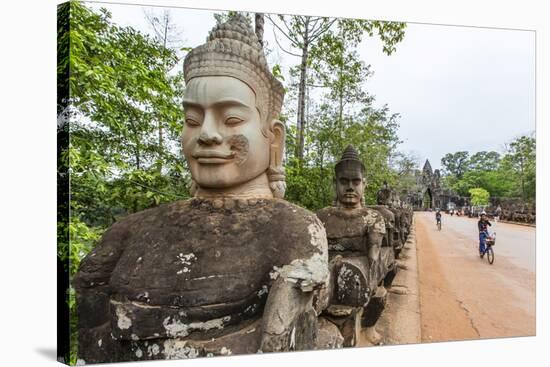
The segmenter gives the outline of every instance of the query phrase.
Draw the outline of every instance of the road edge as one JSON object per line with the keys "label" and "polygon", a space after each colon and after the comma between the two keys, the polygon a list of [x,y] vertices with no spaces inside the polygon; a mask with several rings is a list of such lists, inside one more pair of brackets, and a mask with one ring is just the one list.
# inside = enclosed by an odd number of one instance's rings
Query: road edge
{"label": "road edge", "polygon": [[399,270],[393,282],[392,287],[388,289],[388,298],[386,308],[379,321],[379,331],[383,336],[384,340],[382,344],[388,345],[416,344],[421,342],[421,322],[419,284],[418,262],[416,236],[416,214],[414,214],[409,235],[401,253],[398,263]]}

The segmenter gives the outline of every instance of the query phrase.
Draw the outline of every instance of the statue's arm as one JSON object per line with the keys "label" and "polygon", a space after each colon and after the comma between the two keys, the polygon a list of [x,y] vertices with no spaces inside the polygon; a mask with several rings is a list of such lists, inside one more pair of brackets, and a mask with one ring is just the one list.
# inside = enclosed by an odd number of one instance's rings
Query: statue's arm
{"label": "statue's arm", "polygon": [[314,291],[305,292],[291,283],[279,277],[272,286],[265,307],[262,322],[262,336],[260,349],[264,352],[272,352],[294,350],[306,350],[315,348],[315,340],[317,316],[312,304]]}
{"label": "statue's arm", "polygon": [[375,232],[373,230],[369,230],[367,234],[368,241],[368,249],[367,251],[368,257],[371,263],[378,261],[383,240],[385,233]]}
{"label": "statue's arm", "polygon": [[260,349],[264,352],[295,350],[308,350],[315,348],[317,329],[317,313],[313,303],[314,296],[327,287],[329,280],[328,247],[325,230],[320,220],[313,216],[313,221],[307,224],[307,233],[304,237],[304,242],[298,241],[296,248],[300,249],[302,255],[281,268],[276,268],[276,278],[269,292],[262,319],[262,335]]}
{"label": "statue's arm", "polygon": [[110,293],[109,282],[111,274],[124,250],[124,245],[126,237],[125,232],[117,222],[103,236],[101,240],[82,261],[73,282],[76,293],[77,313],[77,323],[79,346],[79,357],[89,363],[95,363],[108,362],[113,357],[111,348],[112,342],[109,318],[109,297]]}
{"label": "statue's arm", "polygon": [[380,254],[380,250],[382,246],[384,236],[387,235],[386,226],[386,222],[380,214],[376,214],[369,217],[369,221],[367,224],[367,251],[368,257],[371,263],[379,259]]}

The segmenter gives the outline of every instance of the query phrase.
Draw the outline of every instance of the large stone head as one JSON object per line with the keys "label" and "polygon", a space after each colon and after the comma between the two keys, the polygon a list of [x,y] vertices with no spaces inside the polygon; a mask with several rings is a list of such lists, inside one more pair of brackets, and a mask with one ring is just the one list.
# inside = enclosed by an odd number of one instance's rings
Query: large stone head
{"label": "large stone head", "polygon": [[364,176],[365,172],[365,168],[363,164],[360,160],[357,151],[350,144],[345,150],[340,160],[335,167],[335,183],[337,198],[337,205],[348,208],[362,208],[364,191],[366,183]]}
{"label": "large stone head", "polygon": [[390,205],[391,199],[391,190],[387,182],[385,180],[382,187],[377,193],[377,204],[382,205]]}
{"label": "large stone head", "polygon": [[261,46],[255,34],[243,16],[237,15],[225,23],[219,24],[211,31],[206,43],[192,50],[185,58],[184,69],[186,88],[184,100],[185,116],[185,125],[182,136],[183,153],[189,165],[193,180],[198,187],[223,191],[249,182],[265,174],[274,197],[284,197],[285,184],[282,163],[285,133],[284,125],[277,119],[280,113],[284,94],[283,86],[271,73]]}

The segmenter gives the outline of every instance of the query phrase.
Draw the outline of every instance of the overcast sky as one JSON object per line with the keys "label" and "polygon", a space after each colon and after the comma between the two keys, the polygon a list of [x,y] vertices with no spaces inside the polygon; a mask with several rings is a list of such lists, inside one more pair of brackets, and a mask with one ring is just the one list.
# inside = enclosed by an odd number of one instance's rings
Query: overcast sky
{"label": "overcast sky", "polygon": [[[376,96],[375,106],[389,105],[391,113],[400,113],[398,137],[404,142],[398,147],[402,151],[415,153],[423,165],[425,158],[429,159],[433,168],[440,168],[441,157],[448,152],[494,150],[502,152],[503,145],[518,136],[535,131],[535,32],[526,31],[418,24],[408,23],[403,41],[397,45],[397,51],[390,56],[383,54],[381,42],[376,38],[365,38],[359,49],[362,59],[370,65],[375,74],[365,82],[368,93]],[[211,11],[179,8],[171,8],[171,12],[180,32],[182,46],[193,47],[205,42],[206,37],[215,22]],[[159,15],[163,8],[144,7],[135,5],[91,4],[93,8],[106,7],[113,14],[113,21],[121,25],[128,25],[148,33],[152,32],[145,18],[144,11],[156,10]],[[269,63],[280,63],[285,71],[290,66],[297,64],[300,60],[276,51],[268,57]],[[271,25],[266,21],[265,37],[269,45],[275,45]]]}

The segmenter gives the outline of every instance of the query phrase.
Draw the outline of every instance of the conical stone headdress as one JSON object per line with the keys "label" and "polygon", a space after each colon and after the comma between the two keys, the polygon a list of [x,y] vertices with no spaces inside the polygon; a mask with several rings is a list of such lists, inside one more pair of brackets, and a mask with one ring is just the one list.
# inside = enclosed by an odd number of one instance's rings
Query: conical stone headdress
{"label": "conical stone headdress", "polygon": [[186,57],[184,63],[184,75],[186,84],[193,78],[204,76],[232,76],[242,81],[253,89],[257,97],[257,106],[260,111],[261,117],[267,121],[278,118],[280,113],[284,95],[284,89],[282,85],[272,74],[267,64],[263,50],[256,35],[247,22],[244,16],[237,14],[224,23],[216,25],[209,34],[206,43],[193,49]]}
{"label": "conical stone headdress", "polygon": [[359,168],[364,175],[365,171],[365,168],[363,164],[360,159],[359,155],[355,148],[351,145],[350,144],[344,151],[342,156],[339,162],[335,165],[335,169],[336,173],[345,168],[350,168],[355,169]]}

